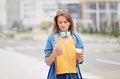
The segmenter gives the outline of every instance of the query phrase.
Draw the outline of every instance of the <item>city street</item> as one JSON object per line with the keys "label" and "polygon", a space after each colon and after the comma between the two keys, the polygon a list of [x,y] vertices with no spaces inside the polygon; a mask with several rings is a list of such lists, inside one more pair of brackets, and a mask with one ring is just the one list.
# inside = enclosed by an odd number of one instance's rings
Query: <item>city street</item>
{"label": "city street", "polygon": [[[83,42],[84,46],[84,62],[81,64],[79,64],[83,79],[120,79],[120,74],[119,76],[120,70],[120,0],[0,0],[0,79],[47,79],[47,76],[49,68],[45,62],[45,55],[44,50],[49,34],[49,32],[55,33],[56,31],[60,32],[61,38],[62,36],[66,36],[68,37],[75,30],[76,32],[80,32],[79,34]],[[68,56],[69,72],[74,71],[75,69],[71,67],[74,62],[71,56],[75,55],[68,51],[70,48],[70,46],[67,47],[63,44],[63,48],[65,46],[63,50],[67,51],[63,56],[66,60],[66,56]],[[60,38],[60,43],[62,39],[66,41],[63,42],[69,42],[69,39],[66,39]],[[72,46],[74,45],[72,44],[68,44]],[[59,62],[59,57],[58,60]]]}
{"label": "city street", "polygon": [[[47,34],[40,34],[42,35],[37,34],[33,34],[32,36],[31,34],[32,39],[20,39],[20,37],[18,38],[10,39],[12,38],[5,39],[7,38],[0,38],[0,75],[0,79],[46,79],[47,74],[48,70],[49,67],[45,64],[44,59],[44,54],[43,49],[44,49],[47,38]],[[85,50],[84,52],[85,54],[84,63],[80,65],[83,76],[86,79],[120,79],[120,74],[119,76],[120,68],[120,40],[113,38],[106,37],[106,38],[101,37],[89,36],[81,35],[81,37],[83,41],[85,46]]]}
{"label": "city street", "polygon": [[120,57],[119,59],[120,55],[120,40],[116,39],[109,38],[93,37],[94,38],[86,37],[87,38],[82,37],[84,38],[85,48],[85,59],[83,64],[81,65],[83,70],[87,72],[91,73],[95,75],[99,75],[99,76],[104,78],[107,79],[119,79],[120,77],[119,73],[120,71]]}

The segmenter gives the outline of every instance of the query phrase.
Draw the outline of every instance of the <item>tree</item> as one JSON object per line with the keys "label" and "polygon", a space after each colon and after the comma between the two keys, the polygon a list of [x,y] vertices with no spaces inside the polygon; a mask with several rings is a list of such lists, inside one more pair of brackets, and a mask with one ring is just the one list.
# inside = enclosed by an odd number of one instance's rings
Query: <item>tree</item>
{"label": "tree", "polygon": [[20,31],[24,30],[24,28],[23,24],[17,21],[14,21],[12,26],[11,27],[12,30]]}

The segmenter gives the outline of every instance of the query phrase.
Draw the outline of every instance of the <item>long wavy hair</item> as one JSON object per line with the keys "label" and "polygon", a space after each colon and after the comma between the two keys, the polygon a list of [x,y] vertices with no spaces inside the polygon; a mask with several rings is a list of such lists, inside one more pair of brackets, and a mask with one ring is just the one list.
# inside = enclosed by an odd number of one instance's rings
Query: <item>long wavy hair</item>
{"label": "long wavy hair", "polygon": [[54,33],[58,33],[60,29],[59,30],[58,21],[58,17],[60,16],[64,16],[70,24],[69,31],[70,29],[72,35],[74,32],[74,27],[73,20],[71,16],[68,12],[62,11],[61,12],[57,12],[56,16],[54,17],[54,21],[52,31],[53,35]]}

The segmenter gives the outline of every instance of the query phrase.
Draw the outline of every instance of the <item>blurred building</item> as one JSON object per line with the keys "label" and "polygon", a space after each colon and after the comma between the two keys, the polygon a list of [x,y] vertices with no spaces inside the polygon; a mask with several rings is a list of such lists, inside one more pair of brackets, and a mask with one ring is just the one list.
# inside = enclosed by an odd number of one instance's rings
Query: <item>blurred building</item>
{"label": "blurred building", "polygon": [[80,5],[81,0],[68,0],[70,1],[66,0],[56,0],[60,2],[57,2],[58,6],[58,9],[67,10],[71,15],[74,19],[79,19],[81,16],[80,17],[81,13],[80,15],[81,11],[81,3]]}
{"label": "blurred building", "polygon": [[26,28],[30,28],[28,27],[33,28],[41,27],[40,26],[41,22],[45,21],[49,21],[52,20],[53,16],[55,16],[56,11],[57,9],[57,5],[55,0],[21,0],[20,5],[21,9],[20,7],[20,17],[22,21]]}
{"label": "blurred building", "polygon": [[20,0],[7,0],[6,4],[7,2],[7,7],[6,5],[7,9],[7,28],[5,29],[9,30],[15,22],[20,22]]}
{"label": "blurred building", "polygon": [[[89,21],[88,22],[90,21],[90,23],[88,23],[88,27],[89,25],[90,27],[94,25],[95,26],[97,26],[98,31],[101,27],[106,26],[112,27],[116,26],[120,26],[120,0],[83,0],[80,4],[82,9],[81,10],[81,14],[80,12],[81,16],[81,19],[85,21]],[[91,22],[92,20],[92,24]]]}
{"label": "blurred building", "polygon": [[4,30],[7,23],[7,18],[6,14],[7,16],[6,4],[6,0],[0,0],[0,29],[2,32],[3,28]]}
{"label": "blurred building", "polygon": [[99,31],[102,27],[106,27],[111,29],[111,27],[118,26],[120,26],[120,0],[68,0],[70,1],[66,0],[57,0],[58,2],[58,8],[60,9],[64,9],[69,11],[74,19],[77,21],[78,21],[80,27],[82,25],[83,27],[90,28],[94,28],[94,27]]}
{"label": "blurred building", "polygon": [[46,18],[50,18],[48,17],[52,18],[55,16],[56,12],[58,9],[58,7],[57,0],[45,0],[41,1],[43,8],[44,15],[47,16]]}
{"label": "blurred building", "polygon": [[33,28],[31,27],[38,25],[36,24],[40,24],[41,18],[39,18],[43,16],[43,12],[42,8],[43,10],[41,3],[37,0],[21,0],[20,5],[21,9],[20,7],[20,17],[22,21],[26,28],[31,28],[29,27]]}
{"label": "blurred building", "polygon": [[77,21],[83,23],[84,27],[95,27],[99,30],[101,27],[106,26],[113,26],[120,25],[120,0],[0,0],[0,25],[4,26],[8,29],[15,21],[17,21],[21,23],[27,28],[32,27],[36,27],[36,26],[40,27],[40,23],[43,21],[53,21],[53,17],[55,16],[57,10],[61,9],[68,10],[71,14],[74,19],[79,20]]}

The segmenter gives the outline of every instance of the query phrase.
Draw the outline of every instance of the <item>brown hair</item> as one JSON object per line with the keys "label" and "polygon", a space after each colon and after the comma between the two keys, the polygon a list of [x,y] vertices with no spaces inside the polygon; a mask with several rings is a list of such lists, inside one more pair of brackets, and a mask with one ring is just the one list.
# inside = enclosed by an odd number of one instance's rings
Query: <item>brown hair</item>
{"label": "brown hair", "polygon": [[52,33],[56,33],[59,32],[60,29],[59,29],[57,20],[59,16],[64,16],[70,24],[69,30],[70,30],[73,35],[74,31],[74,26],[73,21],[71,16],[68,12],[62,11],[61,12],[57,12],[56,16],[54,18],[54,22],[52,30]]}

